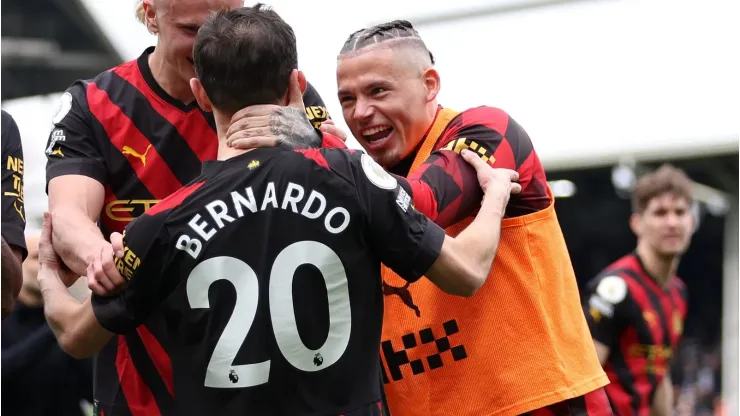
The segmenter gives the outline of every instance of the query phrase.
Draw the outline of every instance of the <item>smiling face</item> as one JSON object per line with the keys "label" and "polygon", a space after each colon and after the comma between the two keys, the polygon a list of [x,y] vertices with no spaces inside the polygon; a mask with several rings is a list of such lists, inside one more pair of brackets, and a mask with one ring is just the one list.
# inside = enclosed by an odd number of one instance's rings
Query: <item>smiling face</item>
{"label": "smiling face", "polygon": [[157,50],[181,80],[187,84],[191,78],[195,77],[192,56],[195,37],[200,27],[212,11],[241,7],[243,6],[243,0],[153,0],[144,2],[144,14],[149,30],[158,36]]}
{"label": "smiling face", "polygon": [[436,97],[439,90],[439,76],[430,64],[424,66],[424,61],[417,56],[417,51],[409,48],[395,48],[381,46],[364,49],[358,54],[339,57],[337,71],[338,95],[342,107],[344,119],[356,139],[377,162],[387,168],[392,167],[410,154],[417,146],[434,120],[437,106]]}

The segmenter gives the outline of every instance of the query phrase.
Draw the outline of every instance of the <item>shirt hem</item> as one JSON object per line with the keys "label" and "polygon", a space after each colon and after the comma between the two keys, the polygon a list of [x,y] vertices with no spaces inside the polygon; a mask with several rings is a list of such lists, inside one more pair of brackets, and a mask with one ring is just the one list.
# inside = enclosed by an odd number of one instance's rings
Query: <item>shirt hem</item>
{"label": "shirt hem", "polygon": [[603,373],[576,385],[560,389],[531,399],[511,405],[510,406],[481,416],[515,416],[554,404],[581,396],[603,387],[609,384],[609,380],[605,373]]}

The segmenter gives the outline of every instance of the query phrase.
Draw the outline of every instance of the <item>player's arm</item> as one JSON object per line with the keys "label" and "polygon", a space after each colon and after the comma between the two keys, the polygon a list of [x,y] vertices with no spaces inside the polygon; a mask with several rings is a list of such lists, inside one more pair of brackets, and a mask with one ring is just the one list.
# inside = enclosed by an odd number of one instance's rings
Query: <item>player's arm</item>
{"label": "player's arm", "polygon": [[651,409],[651,416],[671,416],[673,412],[674,395],[673,386],[670,375],[666,374],[661,382],[656,389]]}
{"label": "player's arm", "polygon": [[[293,148],[331,147],[343,147],[342,143],[346,138],[346,134],[337,128],[331,123],[323,101],[313,87],[305,81],[303,74],[294,69],[290,81],[286,106],[270,104],[249,106],[238,111],[232,116],[231,123],[227,132],[227,144],[232,147],[243,149],[282,146]],[[327,127],[319,130],[325,123]]]}
{"label": "player's arm", "polygon": [[[155,298],[153,285],[158,281],[159,274],[152,274],[151,270],[157,270],[161,261],[161,256],[147,256],[149,250],[154,248],[151,232],[159,232],[159,227],[147,220],[149,216],[144,215],[127,226],[127,234],[133,233],[138,238],[124,239],[123,244],[125,253],[119,263],[119,268],[129,280],[129,284],[123,289],[109,297],[104,297],[94,294],[81,303],[74,298],[65,287],[66,282],[47,265],[45,274],[39,273],[39,282],[41,286],[47,320],[63,350],[75,358],[84,358],[96,354],[110,339],[116,333],[124,333],[135,328],[149,313],[141,311],[146,307],[151,307],[151,304],[142,305]],[[41,259],[42,243],[40,241],[40,264],[45,264]],[[93,266],[92,262],[88,269],[89,274]]]}
{"label": "player's arm", "polygon": [[105,345],[112,335],[98,323],[93,312],[89,296],[82,303],[74,298],[67,288],[71,282],[66,274],[62,272],[62,264],[59,257],[52,246],[52,218],[49,213],[45,213],[42,231],[39,241],[39,268],[37,278],[43,301],[46,320],[62,350],[76,358],[83,358],[93,355]]}
{"label": "player's arm", "polygon": [[596,278],[588,284],[584,296],[584,311],[591,333],[599,360],[602,366],[607,362],[612,346],[616,345],[619,336],[625,325],[628,315],[627,311],[630,300],[629,291],[626,281],[621,277],[615,274]]}
{"label": "player's arm", "polygon": [[2,235],[21,264],[27,255],[24,233],[26,223],[25,214],[23,188],[24,159],[21,139],[18,127],[11,115],[2,110],[2,211]]}
{"label": "player's arm", "polygon": [[424,275],[444,291],[453,295],[470,296],[486,281],[498,243],[500,223],[512,187],[519,187],[512,183],[514,171],[494,170],[472,153],[465,155],[480,172],[482,186],[487,192],[478,215],[470,226],[456,238],[446,236],[442,229],[416,210],[411,203],[408,184],[403,178],[394,177],[385,172],[369,155],[355,151],[351,164],[353,182],[368,219],[369,243],[382,262],[411,283]]}
{"label": "player's arm", "polygon": [[10,247],[3,237],[2,239],[0,266],[1,270],[1,295],[2,319],[8,316],[13,309],[14,303],[22,287],[22,269],[20,263]]}
{"label": "player's arm", "polygon": [[114,334],[104,329],[97,320],[93,312],[90,296],[80,303],[68,290],[57,269],[41,264],[39,269],[38,280],[43,299],[46,319],[61,349],[74,358],[80,359],[92,356],[101,350]]}
{"label": "player's arm", "polygon": [[116,264],[122,275],[128,282],[123,289],[106,296],[101,296],[94,291],[91,297],[92,309],[98,323],[109,332],[117,334],[125,334],[142,324],[149,315],[152,309],[161,303],[179,284],[178,276],[166,270],[166,264],[173,264],[171,258],[177,238],[172,240],[165,226],[169,210],[143,214],[127,226],[121,243],[124,254]]}
{"label": "player's arm", "polygon": [[46,146],[47,164],[46,170],[49,207],[55,222],[53,239],[54,247],[66,265],[78,275],[84,275],[90,259],[96,255],[107,242],[96,225],[103,205],[105,191],[103,185],[107,180],[107,171],[98,140],[91,126],[84,84],[77,83],[72,85],[62,97],[60,108],[54,119],[54,126]]}
{"label": "player's arm", "polygon": [[551,202],[546,190],[544,172],[535,152],[529,137],[522,127],[501,110],[488,107],[480,107],[468,111],[459,116],[462,120],[450,127],[441,141],[439,150],[435,151],[415,172],[408,176],[414,203],[416,208],[444,228],[472,215],[479,206],[483,194],[478,183],[475,170],[461,158],[460,152],[465,149],[470,149],[495,168],[511,169],[518,172],[523,193],[513,197],[506,212],[507,217],[524,214],[516,208],[521,204],[531,208],[531,212],[546,208]]}

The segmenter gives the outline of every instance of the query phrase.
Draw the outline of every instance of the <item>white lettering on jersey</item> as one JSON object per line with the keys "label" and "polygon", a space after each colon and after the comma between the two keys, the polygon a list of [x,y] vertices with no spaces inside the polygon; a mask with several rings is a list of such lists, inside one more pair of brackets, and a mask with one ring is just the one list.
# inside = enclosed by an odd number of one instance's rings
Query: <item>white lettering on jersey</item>
{"label": "white lettering on jersey", "polygon": [[190,255],[195,259],[198,257],[202,248],[202,243],[197,239],[193,239],[187,235],[181,235],[178,239],[175,246],[178,249],[184,251]]}
{"label": "white lettering on jersey", "polygon": [[397,195],[396,204],[404,211],[402,212],[407,212],[409,206],[411,202],[411,197],[403,188],[399,188],[398,197]]}
{"label": "white lettering on jersey", "polygon": [[338,234],[346,230],[350,223],[351,217],[349,211],[343,207],[335,207],[327,211],[327,201],[325,196],[316,190],[308,191],[299,185],[289,181],[284,190],[277,191],[274,181],[267,184],[259,210],[258,201],[251,187],[246,188],[242,193],[235,191],[230,192],[230,201],[214,200],[204,206],[208,215],[195,214],[187,224],[193,230],[194,235],[183,234],[177,241],[175,247],[186,252],[195,259],[199,256],[204,241],[208,241],[220,230],[249,212],[255,213],[271,209],[279,209],[292,212],[312,220],[323,217],[324,229],[333,234]]}

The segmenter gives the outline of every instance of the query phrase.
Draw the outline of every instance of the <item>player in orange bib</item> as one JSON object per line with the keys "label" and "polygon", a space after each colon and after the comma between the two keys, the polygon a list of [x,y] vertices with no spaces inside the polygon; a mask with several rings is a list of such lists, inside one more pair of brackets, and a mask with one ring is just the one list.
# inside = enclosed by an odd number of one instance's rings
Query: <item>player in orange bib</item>
{"label": "player in orange bib", "polygon": [[440,88],[440,76],[433,66],[433,57],[414,28],[407,21],[394,21],[355,32],[347,40],[337,60],[338,93],[346,123],[358,141],[376,161],[395,174],[407,177],[413,185],[413,204],[454,236],[468,225],[482,197],[474,172],[458,154],[464,149],[473,150],[492,166],[518,170],[522,193],[511,197],[502,225],[499,246],[488,281],[473,298],[460,299],[447,295],[424,280],[408,285],[387,268],[384,272],[385,314],[381,352],[388,405],[392,416],[547,415],[612,414],[603,387],[609,382],[600,365],[579,301],[579,293],[569,255],[553,206],[554,202],[543,169],[526,132],[500,108],[480,107],[458,112],[438,106],[436,98]]}

